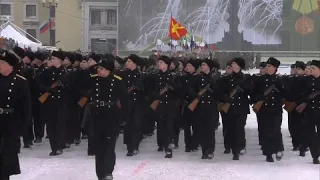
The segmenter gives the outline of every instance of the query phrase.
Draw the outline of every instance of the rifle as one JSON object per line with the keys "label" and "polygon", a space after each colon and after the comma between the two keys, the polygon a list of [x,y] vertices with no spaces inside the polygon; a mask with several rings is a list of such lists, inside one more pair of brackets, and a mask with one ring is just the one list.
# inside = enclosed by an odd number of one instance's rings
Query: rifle
{"label": "rifle", "polygon": [[88,98],[86,97],[80,97],[82,98],[78,101],[78,105],[81,107],[84,107],[87,103],[88,102]]}
{"label": "rifle", "polygon": [[[38,99],[40,102],[42,104],[46,102],[48,98],[51,93],[47,92],[45,92],[45,93],[41,95]],[[59,80],[55,82],[50,86],[50,89],[54,89],[55,88],[60,84],[61,84],[61,81]]]}
{"label": "rifle", "polygon": [[204,89],[203,89],[198,93],[198,97],[194,99],[188,106],[188,108],[191,109],[189,110],[193,112],[194,111],[196,107],[199,102],[199,98],[197,98],[203,95],[204,93],[210,89],[210,84],[209,84],[207,85],[206,85]]}
{"label": "rifle", "polygon": [[[255,113],[259,112],[259,111],[261,108],[264,102],[264,100],[260,100],[262,101],[259,101],[253,105],[253,110]],[[275,87],[274,83],[273,85],[272,85],[264,92],[264,96],[267,96]]]}
{"label": "rifle", "polygon": [[[230,107],[230,103],[228,102],[224,103],[219,103],[218,106],[218,111],[221,112],[227,113]],[[243,89],[239,86],[238,86],[230,93],[229,98],[233,98],[234,96],[237,92],[239,90],[243,91]]]}
{"label": "rifle", "polygon": [[[299,113],[302,113],[306,107],[307,106],[307,102],[305,102],[301,104],[294,109]],[[312,100],[313,99],[320,94],[320,92],[318,91],[317,91],[313,93],[308,96],[308,100]]]}
{"label": "rifle", "polygon": [[[160,102],[160,100],[154,100],[150,106],[154,111],[156,110]],[[164,93],[168,91],[168,83],[164,88],[160,90],[160,96],[164,94]]]}
{"label": "rifle", "polygon": [[283,104],[284,104],[284,108],[288,113],[292,112],[296,107],[298,105],[294,102],[288,101],[285,100]]}

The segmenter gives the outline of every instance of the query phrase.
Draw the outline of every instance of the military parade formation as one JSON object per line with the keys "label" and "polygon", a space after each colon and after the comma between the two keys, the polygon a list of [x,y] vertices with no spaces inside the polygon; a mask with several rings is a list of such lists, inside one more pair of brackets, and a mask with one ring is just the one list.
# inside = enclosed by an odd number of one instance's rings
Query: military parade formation
{"label": "military parade formation", "polygon": [[[139,155],[139,146],[145,138],[156,132],[158,151],[164,153],[164,158],[174,158],[173,150],[183,143],[179,142],[180,130],[184,131],[185,152],[202,151],[201,159],[213,159],[215,155],[215,133],[220,124],[219,119],[222,119],[225,154],[232,154],[232,160],[239,160],[246,152],[246,142],[245,129],[248,114],[252,111],[257,115],[259,144],[267,162],[280,161],[284,154],[283,138],[281,130],[283,110],[288,112],[289,129],[292,140],[292,151],[298,151],[303,158],[310,149],[313,163],[319,165],[320,91],[320,61],[316,60],[306,63],[299,61],[292,65],[290,75],[281,75],[277,73],[281,61],[271,57],[265,62],[259,64],[260,73],[251,75],[243,72],[246,67],[246,61],[240,57],[230,59],[225,67],[220,67],[218,59],[210,58],[169,57],[164,55],[153,55],[148,58],[143,58],[133,54],[123,59],[109,54],[91,53],[85,56],[77,52],[54,51],[49,53],[29,51],[16,47],[11,50],[0,49],[0,180],[9,180],[11,175],[20,174],[19,158],[20,148],[29,148],[42,142],[45,137],[49,139],[51,151],[49,156],[58,156],[73,145],[79,146],[84,138],[88,140],[87,156],[95,156],[96,174],[99,180],[110,180],[116,163],[116,155],[115,148],[119,133],[123,132],[128,157]],[[222,68],[226,72],[220,74]]]}

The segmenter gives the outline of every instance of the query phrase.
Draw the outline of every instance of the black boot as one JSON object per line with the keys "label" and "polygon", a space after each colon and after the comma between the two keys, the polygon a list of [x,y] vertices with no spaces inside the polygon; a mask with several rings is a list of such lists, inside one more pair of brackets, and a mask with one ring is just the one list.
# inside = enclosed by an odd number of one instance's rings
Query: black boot
{"label": "black boot", "polygon": [[173,154],[172,156],[172,150],[170,150],[166,151],[165,159],[166,158],[172,158]]}
{"label": "black boot", "polygon": [[307,156],[306,155],[305,151],[300,151],[299,156],[303,157]]}
{"label": "black boot", "polygon": [[231,152],[230,148],[226,148],[224,152],[224,154],[230,154]]}
{"label": "black boot", "polygon": [[274,162],[274,160],[272,156],[270,155],[269,154],[266,158],[266,161],[269,162]]}
{"label": "black boot", "polygon": [[314,158],[313,160],[313,164],[320,164],[320,162],[318,158]]}
{"label": "black boot", "polygon": [[238,154],[234,154],[233,159],[234,160],[239,160],[239,155]]}

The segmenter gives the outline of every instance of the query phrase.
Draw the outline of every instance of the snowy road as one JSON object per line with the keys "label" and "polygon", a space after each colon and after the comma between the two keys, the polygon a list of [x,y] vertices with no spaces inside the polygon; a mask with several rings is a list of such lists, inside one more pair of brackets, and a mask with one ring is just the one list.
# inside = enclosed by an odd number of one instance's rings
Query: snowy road
{"label": "snowy road", "polygon": [[[263,156],[258,145],[256,117],[253,112],[248,118],[246,129],[247,145],[247,154],[241,157],[239,161],[233,161],[232,156],[223,154],[223,140],[220,126],[216,134],[217,145],[214,160],[201,160],[201,151],[185,154],[184,149],[183,134],[181,134],[180,141],[180,148],[174,151],[173,159],[165,159],[164,154],[156,151],[157,148],[155,136],[147,139],[142,143],[139,155],[131,158],[126,157],[126,147],[122,144],[123,140],[122,136],[118,139],[117,146],[117,162],[114,174],[114,180],[217,180],[309,180],[320,180],[320,166],[312,164],[312,160],[309,152],[305,158],[299,157],[297,152],[291,152],[291,138],[289,137],[287,125],[287,115],[285,112],[282,128],[285,150],[283,160],[279,162],[271,163],[265,162],[265,156]],[[34,146],[32,150],[27,150],[23,149],[20,155],[20,159],[22,174],[17,176],[13,176],[12,180],[96,180],[95,172],[94,157],[86,157],[86,149],[88,143],[84,142],[78,147],[73,146],[62,155],[58,157],[49,157],[49,144],[47,139],[42,145]]]}

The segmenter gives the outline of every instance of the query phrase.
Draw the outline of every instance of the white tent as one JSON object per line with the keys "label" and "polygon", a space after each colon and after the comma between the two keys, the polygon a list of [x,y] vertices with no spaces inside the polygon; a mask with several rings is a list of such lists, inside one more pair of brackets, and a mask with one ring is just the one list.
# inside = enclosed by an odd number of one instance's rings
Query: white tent
{"label": "white tent", "polygon": [[[38,47],[42,47],[42,43],[40,41],[33,37],[22,29],[14,24],[10,21],[7,21],[7,22],[0,26],[0,37],[2,37],[10,39],[10,38],[16,41],[20,47],[25,48],[25,47],[29,47],[33,50],[36,51]],[[27,35],[32,38],[35,42],[32,41],[25,36]]]}

